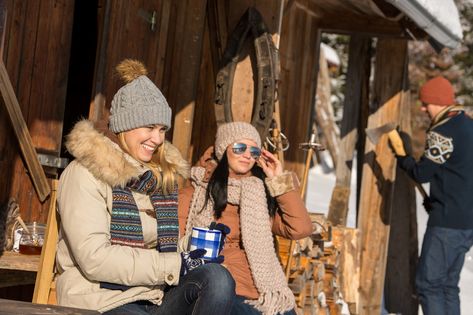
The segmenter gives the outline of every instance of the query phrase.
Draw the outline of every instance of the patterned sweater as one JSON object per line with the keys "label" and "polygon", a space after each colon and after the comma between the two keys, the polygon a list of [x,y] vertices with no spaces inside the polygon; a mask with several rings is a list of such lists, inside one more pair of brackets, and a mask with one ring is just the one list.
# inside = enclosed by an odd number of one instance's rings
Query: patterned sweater
{"label": "patterned sweater", "polygon": [[403,169],[416,181],[422,183],[430,182],[430,196],[432,208],[427,225],[458,229],[473,229],[473,121],[462,111],[453,116],[447,116],[428,130],[425,152],[417,163],[412,156],[398,157],[398,165]]}

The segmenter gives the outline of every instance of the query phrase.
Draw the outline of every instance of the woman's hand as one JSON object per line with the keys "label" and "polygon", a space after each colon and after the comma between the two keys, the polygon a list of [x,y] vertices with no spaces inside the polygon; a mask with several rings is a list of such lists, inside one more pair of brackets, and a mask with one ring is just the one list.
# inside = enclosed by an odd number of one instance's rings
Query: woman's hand
{"label": "woman's hand", "polygon": [[270,152],[268,150],[262,149],[261,152],[262,153],[257,162],[257,163],[262,169],[266,175],[269,179],[273,178],[274,176],[278,176],[282,174],[283,170],[281,162]]}

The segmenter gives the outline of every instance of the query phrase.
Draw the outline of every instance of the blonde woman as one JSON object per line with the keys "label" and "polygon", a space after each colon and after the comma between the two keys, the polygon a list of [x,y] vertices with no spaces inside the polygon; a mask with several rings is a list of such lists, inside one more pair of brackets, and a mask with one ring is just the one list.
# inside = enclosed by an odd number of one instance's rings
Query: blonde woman
{"label": "blonde woman", "polygon": [[79,308],[94,309],[107,314],[229,314],[234,298],[234,281],[224,267],[217,264],[205,264],[201,251],[187,253],[178,251],[177,186],[176,179],[178,175],[187,176],[188,166],[176,148],[165,141],[165,134],[171,125],[171,109],[161,92],[146,75],[146,70],[141,63],[133,60],[125,60],[116,68],[128,84],[120,88],[113,98],[108,128],[104,128],[85,120],[78,122],[68,136],[66,146],[75,159],[62,173],[58,192],[58,205],[61,222],[57,258],[58,273],[57,288],[59,304]]}

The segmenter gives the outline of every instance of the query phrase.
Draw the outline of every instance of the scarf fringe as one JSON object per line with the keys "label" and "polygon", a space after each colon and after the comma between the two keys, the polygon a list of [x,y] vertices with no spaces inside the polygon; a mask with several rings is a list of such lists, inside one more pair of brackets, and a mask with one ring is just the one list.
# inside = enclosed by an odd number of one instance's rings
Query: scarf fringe
{"label": "scarf fringe", "polygon": [[289,288],[282,288],[282,291],[270,291],[260,294],[259,300],[245,300],[245,303],[251,305],[261,312],[265,315],[272,315],[286,312],[292,310],[295,306],[295,301],[294,296],[292,292]]}
{"label": "scarf fringe", "polygon": [[[240,223],[242,240],[256,288],[261,296],[256,300],[250,300],[244,301],[253,306],[265,315],[272,315],[285,312],[295,308],[295,298],[287,283],[279,261],[274,250],[274,242],[271,230],[271,222],[268,211],[264,184],[258,177],[249,177],[241,179],[228,178],[227,201],[240,207]],[[206,171],[200,167],[193,167],[191,170],[194,189],[186,230],[186,235],[190,235],[192,226],[208,226],[213,219],[213,201],[210,199],[205,209],[201,211],[204,203],[207,184],[202,180]]]}

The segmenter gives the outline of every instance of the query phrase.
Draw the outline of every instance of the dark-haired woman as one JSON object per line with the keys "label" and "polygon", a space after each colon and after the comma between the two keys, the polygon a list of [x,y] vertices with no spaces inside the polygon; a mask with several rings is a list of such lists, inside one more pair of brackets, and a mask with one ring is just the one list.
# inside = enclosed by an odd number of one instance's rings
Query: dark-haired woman
{"label": "dark-haired woman", "polygon": [[235,280],[237,299],[232,310],[232,314],[294,314],[295,302],[294,297],[288,286],[282,269],[277,257],[273,240],[273,233],[290,239],[299,239],[309,236],[312,231],[311,221],[297,188],[297,184],[294,175],[283,171],[281,164],[270,152],[261,148],[261,140],[257,131],[251,124],[243,122],[233,122],[221,125],[218,129],[214,149],[209,149],[202,158],[199,166],[193,167],[191,171],[192,186],[182,190],[179,195],[179,214],[181,234],[189,235],[193,227],[208,227],[213,220],[230,228],[221,254],[225,257],[224,263]]}

